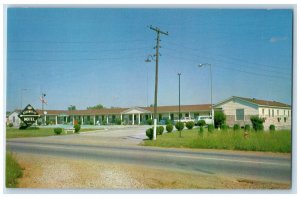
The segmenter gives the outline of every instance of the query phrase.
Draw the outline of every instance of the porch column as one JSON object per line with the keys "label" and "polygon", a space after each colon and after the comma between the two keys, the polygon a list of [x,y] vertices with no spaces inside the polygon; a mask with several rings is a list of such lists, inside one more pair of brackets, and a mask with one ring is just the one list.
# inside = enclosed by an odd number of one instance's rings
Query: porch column
{"label": "porch column", "polygon": [[134,119],[135,121],[134,117],[134,114],[132,114],[132,125],[134,125]]}
{"label": "porch column", "polygon": [[120,116],[121,121],[122,123],[122,113]]}
{"label": "porch column", "polygon": [[150,114],[150,117],[152,121],[152,114]]}
{"label": "porch column", "polygon": [[83,124],[84,119],[83,121],[83,116],[81,116],[81,123],[83,126],[84,122]]}
{"label": "porch column", "polygon": [[106,115],[106,120],[108,126],[109,120],[108,115]]}
{"label": "porch column", "polygon": [[140,124],[140,114],[138,114],[138,124]]}
{"label": "porch column", "polygon": [[169,111],[169,120],[171,120],[171,115]]}
{"label": "porch column", "polygon": [[46,116],[45,114],[44,119],[45,125],[46,123],[46,119],[47,121]]}
{"label": "porch column", "polygon": [[96,125],[96,115],[94,115],[94,125]]}
{"label": "porch column", "polygon": [[75,123],[75,115],[73,115],[73,119],[72,122],[74,126]]}
{"label": "porch column", "polygon": [[190,111],[189,113],[189,119],[191,116]]}
{"label": "porch column", "polygon": [[58,122],[58,116],[56,116],[55,119],[55,123],[57,126]]}

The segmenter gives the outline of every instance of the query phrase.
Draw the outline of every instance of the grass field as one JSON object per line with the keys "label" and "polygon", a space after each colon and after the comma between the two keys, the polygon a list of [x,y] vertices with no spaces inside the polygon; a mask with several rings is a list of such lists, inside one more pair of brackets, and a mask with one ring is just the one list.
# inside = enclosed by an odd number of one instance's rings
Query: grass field
{"label": "grass field", "polygon": [[272,132],[249,132],[248,138],[244,138],[243,130],[236,131],[236,132],[231,129],[224,131],[220,131],[216,130],[210,134],[206,128],[201,136],[198,132],[199,128],[190,130],[182,130],[182,138],[179,138],[179,132],[163,133],[163,135],[157,136],[157,141],[145,140],[143,145],[148,146],[168,147],[181,148],[192,148],[215,149],[240,150],[253,151],[259,151],[280,152],[287,153],[291,152],[291,130],[284,130]]}
{"label": "grass field", "polygon": [[[32,129],[20,130],[17,128],[7,128],[6,131],[6,138],[11,138],[36,137],[51,136],[56,135],[53,130],[53,128],[46,128]],[[94,131],[96,129],[80,129],[80,132],[90,131]],[[66,135],[64,131],[61,135]],[[72,132],[68,132],[68,134],[72,134]]]}
{"label": "grass field", "polygon": [[23,173],[21,168],[18,163],[17,163],[13,157],[13,156],[10,152],[6,152],[6,187],[9,188],[13,188],[17,187],[18,182],[17,181],[18,178],[22,177]]}

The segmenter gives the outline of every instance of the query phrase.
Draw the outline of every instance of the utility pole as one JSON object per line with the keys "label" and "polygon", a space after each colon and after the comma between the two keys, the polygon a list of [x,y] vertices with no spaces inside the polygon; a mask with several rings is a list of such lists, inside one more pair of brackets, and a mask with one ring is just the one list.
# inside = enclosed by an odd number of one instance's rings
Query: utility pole
{"label": "utility pole", "polygon": [[[42,93],[41,101],[42,103],[42,113],[44,116],[44,108],[45,98],[46,94],[44,93]],[[43,117],[42,123],[46,124],[46,122],[44,122],[45,117],[44,119]]]}
{"label": "utility pole", "polygon": [[168,32],[165,32],[161,30],[157,27],[153,28],[155,27],[150,26],[150,29],[156,32],[157,33],[156,46],[156,64],[155,81],[155,89],[154,106],[154,129],[153,140],[156,140],[156,135],[157,117],[157,100],[158,82],[158,72],[159,50],[160,46],[159,44],[160,38],[160,34],[168,35]]}
{"label": "utility pole", "polygon": [[[178,115],[179,119],[179,122],[181,122],[181,115],[180,117],[181,111],[180,98],[180,81],[181,73],[178,73],[179,81],[179,111]],[[179,137],[181,137],[181,129],[179,132]]]}

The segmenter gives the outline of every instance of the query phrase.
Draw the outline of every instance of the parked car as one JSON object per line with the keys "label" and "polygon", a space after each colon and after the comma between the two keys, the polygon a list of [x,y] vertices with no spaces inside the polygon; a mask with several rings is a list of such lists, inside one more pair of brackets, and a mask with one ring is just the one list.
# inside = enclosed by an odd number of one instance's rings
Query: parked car
{"label": "parked car", "polygon": [[204,115],[200,116],[197,116],[196,120],[195,121],[196,123],[201,120],[204,120],[206,124],[213,124],[213,121],[212,116],[207,115],[203,116]]}
{"label": "parked car", "polygon": [[[184,122],[184,123],[192,121],[193,122],[195,122],[195,120],[189,117],[185,117],[181,119],[180,122]],[[180,120],[174,120],[174,122],[178,122]]]}

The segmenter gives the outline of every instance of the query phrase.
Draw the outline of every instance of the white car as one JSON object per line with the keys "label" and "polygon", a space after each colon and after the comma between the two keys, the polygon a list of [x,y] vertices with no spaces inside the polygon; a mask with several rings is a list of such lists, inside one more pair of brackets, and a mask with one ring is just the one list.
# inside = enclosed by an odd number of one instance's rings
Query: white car
{"label": "white car", "polygon": [[196,120],[195,121],[196,123],[201,120],[204,120],[206,124],[213,124],[212,116],[207,115],[205,116],[201,115],[203,116],[197,116]]}
{"label": "white car", "polygon": [[[195,120],[189,117],[185,117],[181,119],[180,122],[184,122],[184,123],[192,121],[193,122],[195,122]],[[178,122],[180,120],[174,120],[174,122]]]}

